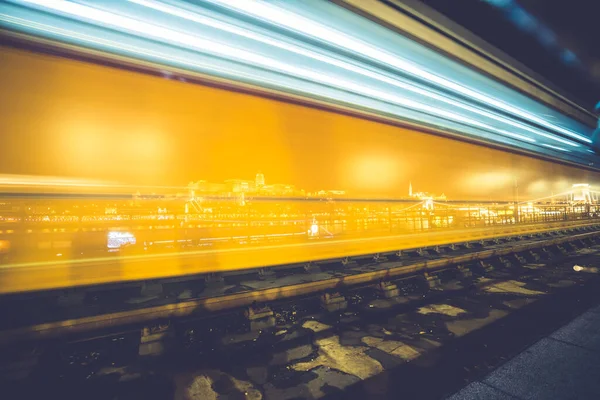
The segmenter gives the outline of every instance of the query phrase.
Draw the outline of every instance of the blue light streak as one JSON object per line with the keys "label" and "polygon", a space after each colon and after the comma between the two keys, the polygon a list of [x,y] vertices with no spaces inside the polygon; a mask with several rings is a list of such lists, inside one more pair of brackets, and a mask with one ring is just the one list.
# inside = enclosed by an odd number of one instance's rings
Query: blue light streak
{"label": "blue light streak", "polygon": [[[81,46],[163,65],[166,71],[173,67],[295,94],[374,113],[390,118],[418,122],[445,130],[459,131],[464,135],[544,154],[548,154],[587,164],[589,160],[590,129],[505,88],[501,93],[481,75],[474,81],[472,71],[462,73],[462,66],[448,69],[449,61],[425,49],[416,50],[413,42],[400,57],[383,42],[378,42],[366,32],[335,24],[326,25],[286,8],[290,3],[269,3],[250,0],[200,0],[214,8],[204,7],[181,1],[134,0],[99,3],[91,1],[11,0],[0,6],[0,26],[10,29]],[[425,54],[429,57],[438,57],[442,62],[430,65],[420,65],[416,60]],[[231,16],[232,11],[252,18],[243,20]],[[317,13],[321,11],[305,4],[307,13]],[[343,13],[347,11],[328,4],[332,11]],[[214,5],[230,13],[215,12]],[[351,50],[357,58],[344,53]],[[338,18],[343,22],[349,18]]]}

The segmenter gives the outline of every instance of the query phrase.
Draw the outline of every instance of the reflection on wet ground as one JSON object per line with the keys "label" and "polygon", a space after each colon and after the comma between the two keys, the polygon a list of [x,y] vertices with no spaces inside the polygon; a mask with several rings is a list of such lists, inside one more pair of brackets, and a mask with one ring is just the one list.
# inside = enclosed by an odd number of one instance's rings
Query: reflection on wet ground
{"label": "reflection on wet ground", "polygon": [[[45,353],[38,367],[26,381],[8,387],[21,398],[36,397],[47,392],[58,398],[119,399],[141,398],[146,399],[291,399],[332,397],[349,398],[440,398],[453,392],[469,381],[475,379],[559,324],[600,298],[592,289],[599,276],[574,272],[570,261],[495,272],[461,282],[444,282],[442,286],[449,290],[424,290],[420,281],[405,281],[400,298],[390,300],[359,292],[349,299],[350,308],[342,314],[324,314],[312,298],[283,305],[276,309],[277,329],[272,332],[249,332],[239,325],[236,317],[190,322],[180,329],[179,348],[164,358],[145,360],[137,357],[137,334],[75,345]],[[585,251],[576,262],[592,265],[600,262],[600,253]]]}

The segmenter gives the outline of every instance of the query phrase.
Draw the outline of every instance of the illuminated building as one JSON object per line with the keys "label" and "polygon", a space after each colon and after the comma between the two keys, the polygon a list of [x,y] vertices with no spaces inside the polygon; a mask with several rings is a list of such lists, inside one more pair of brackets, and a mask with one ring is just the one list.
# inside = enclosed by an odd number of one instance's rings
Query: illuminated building
{"label": "illuminated building", "polygon": [[231,193],[245,193],[250,192],[255,190],[255,182],[253,181],[237,179],[230,179],[225,181],[226,186],[228,190],[227,191]]}
{"label": "illuminated building", "polygon": [[273,196],[282,196],[286,195],[289,196],[295,194],[295,185],[279,184],[274,184],[272,185],[266,185],[262,188],[265,194]]}
{"label": "illuminated building", "polygon": [[[322,190],[315,192],[311,192],[306,195],[309,197],[317,197],[331,199],[344,197],[346,195],[346,191],[338,190]],[[304,191],[300,191],[302,195],[304,195]]]}
{"label": "illuminated building", "polygon": [[264,174],[263,174],[260,172],[256,174],[255,183],[256,188],[259,189],[261,189],[264,185],[265,187],[265,179]]}
{"label": "illuminated building", "polygon": [[188,184],[188,188],[190,191],[190,198],[195,199],[197,195],[206,194],[225,194],[228,192],[227,187],[232,186],[225,183],[211,183],[204,180],[200,180],[195,182],[191,182]]}
{"label": "illuminated building", "polygon": [[598,197],[597,193],[591,190],[589,184],[574,184],[570,193],[569,194],[569,201],[573,202],[580,203],[590,204],[598,202]]}
{"label": "illuminated building", "polygon": [[414,198],[421,200],[443,201],[447,201],[447,197],[444,193],[438,196],[429,194],[430,193],[424,192],[413,192],[412,182],[410,183],[409,184],[409,197]]}

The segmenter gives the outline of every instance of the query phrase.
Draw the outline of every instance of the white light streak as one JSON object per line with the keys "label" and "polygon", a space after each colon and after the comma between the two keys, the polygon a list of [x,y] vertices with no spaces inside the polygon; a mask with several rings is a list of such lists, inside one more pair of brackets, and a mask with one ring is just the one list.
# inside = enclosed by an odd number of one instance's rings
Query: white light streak
{"label": "white light streak", "polygon": [[[312,50],[263,35],[195,13],[158,2],[149,0],[127,0],[133,3],[148,7],[165,13],[244,37],[288,51],[336,66],[391,85],[406,90],[434,99],[495,120],[571,146],[578,147],[576,143],[562,139],[500,115],[449,98],[428,90],[404,82],[336,58],[328,56]],[[503,135],[530,142],[536,142],[532,138],[514,133],[503,131]]]}
{"label": "white light streak", "polygon": [[[505,136],[532,143],[537,142],[533,138],[503,129],[454,112],[444,110],[385,91],[376,89],[348,80],[287,64],[278,60],[215,42],[210,40],[80,4],[54,0],[24,0],[15,2],[30,3],[104,25],[110,25],[146,37],[150,36],[158,40],[245,63],[297,77],[399,106],[486,130]],[[552,135],[536,128],[485,109],[470,105],[388,76],[385,72],[363,67],[303,46],[284,41],[215,19],[152,0],[129,0],[130,2],[257,41],[329,64],[462,109],[573,147],[579,147],[577,143]],[[420,77],[434,75],[382,50],[371,47],[357,39],[284,10],[275,8],[268,4],[249,0],[251,4],[273,11],[264,15],[273,23],[281,24],[270,17],[274,15],[287,15],[291,20],[282,19],[286,24],[292,21],[309,21],[311,26],[316,23],[322,30],[347,39],[341,43],[358,43],[363,45],[358,48],[368,47],[365,54],[372,56],[381,52],[388,55],[382,59],[391,62],[393,58],[407,68],[407,72]],[[131,46],[124,45],[116,46],[113,41],[111,46],[117,48],[187,65],[198,64],[150,51],[142,51]],[[220,0],[205,0],[264,19],[240,1],[225,2]],[[545,147],[565,152],[570,152],[563,148],[547,144],[541,144]],[[303,27],[289,26],[295,30],[308,31]],[[429,80],[441,85],[443,78]],[[98,44],[104,41],[100,38],[94,38]],[[85,36],[78,33],[70,37],[80,37]],[[284,87],[281,82],[269,82]],[[498,100],[497,103],[513,107]],[[214,66],[200,65],[206,69]],[[458,85],[450,80],[445,83]],[[242,76],[239,72],[235,71],[235,75]],[[293,90],[303,90],[296,86]],[[461,94],[469,93],[457,90]],[[483,98],[470,96],[479,100]],[[487,102],[496,105],[495,101]],[[88,36],[87,41],[92,42]],[[470,90],[459,85],[463,89]]]}
{"label": "white light streak", "polygon": [[559,147],[547,144],[542,144],[542,146],[543,146],[557,150],[565,152],[569,152],[569,150]]}
{"label": "white light streak", "polygon": [[373,61],[383,63],[423,79],[472,98],[528,120],[552,130],[591,144],[591,139],[547,121],[523,110],[452,81],[427,71],[421,67],[367,43],[338,31],[320,24],[312,20],[276,7],[266,2],[251,0],[203,0],[220,6],[238,11],[259,19],[294,31],[302,34],[368,57]]}
{"label": "white light streak", "polygon": [[25,2],[58,11],[87,20],[91,20],[101,24],[120,28],[131,32],[188,48],[192,48],[199,52],[211,54],[277,71],[286,74],[365,96],[407,108],[493,132],[530,142],[536,141],[526,136],[508,132],[470,118],[411,100],[388,92],[375,89],[333,76],[302,68],[241,49],[236,48],[196,36],[176,31],[152,24],[79,4],[54,0],[25,0]]}

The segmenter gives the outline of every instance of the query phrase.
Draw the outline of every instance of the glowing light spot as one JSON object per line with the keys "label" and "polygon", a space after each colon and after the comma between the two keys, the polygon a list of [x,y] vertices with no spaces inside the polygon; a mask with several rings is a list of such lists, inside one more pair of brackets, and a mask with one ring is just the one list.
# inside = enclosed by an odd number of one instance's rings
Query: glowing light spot
{"label": "glowing light spot", "polygon": [[136,244],[136,238],[132,233],[128,232],[110,231],[107,236],[108,236],[107,247],[110,249],[118,249],[125,245],[132,244]]}

